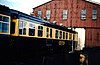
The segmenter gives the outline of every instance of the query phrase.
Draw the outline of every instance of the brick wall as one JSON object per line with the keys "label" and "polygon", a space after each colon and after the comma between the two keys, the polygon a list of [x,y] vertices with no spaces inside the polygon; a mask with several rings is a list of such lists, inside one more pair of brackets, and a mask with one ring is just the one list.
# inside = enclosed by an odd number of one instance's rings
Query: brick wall
{"label": "brick wall", "polygon": [[[86,47],[91,47],[100,46],[100,39],[97,41],[96,39],[97,35],[96,37],[97,32],[99,36],[98,38],[100,38],[100,9],[100,5],[89,2],[82,0],[53,0],[51,1],[50,1],[39,6],[35,8],[33,8],[34,16],[37,16],[37,11],[40,10],[42,11],[42,18],[46,17],[46,10],[50,10],[51,12],[50,19],[47,21],[54,22],[52,21],[57,21],[57,25],[63,24],[63,26],[72,27],[78,27],[85,28],[86,30]],[[81,10],[84,8],[86,8],[86,20],[81,20],[80,16],[81,14]],[[97,16],[98,16],[97,20],[92,20],[92,10],[93,8],[97,9]],[[67,9],[68,11],[68,18],[64,20],[62,18],[62,14],[64,9]],[[90,38],[91,37],[93,38]]]}

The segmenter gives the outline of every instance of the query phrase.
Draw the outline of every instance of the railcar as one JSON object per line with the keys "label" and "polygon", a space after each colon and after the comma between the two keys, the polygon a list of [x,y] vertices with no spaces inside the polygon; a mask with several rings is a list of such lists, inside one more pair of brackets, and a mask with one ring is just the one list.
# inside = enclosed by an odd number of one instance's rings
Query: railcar
{"label": "railcar", "polygon": [[75,50],[77,43],[77,32],[76,32],[72,30],[70,30],[61,26],[57,25],[54,24],[41,19],[33,16],[28,15],[24,13],[11,9],[11,35],[12,45],[16,46],[15,47],[27,49],[27,50],[29,49],[30,50],[34,49],[35,50],[50,50],[50,49],[59,51],[60,50],[63,48],[63,50],[70,51],[73,49]]}
{"label": "railcar", "polygon": [[11,41],[9,41],[10,37],[9,39],[10,35],[10,9],[8,7],[0,5],[0,48],[4,46],[7,46],[7,43]]}
{"label": "railcar", "polygon": [[27,53],[31,51],[34,52],[32,51],[36,52],[34,51],[38,52],[36,51],[42,52],[42,50],[44,51],[48,51],[52,50],[57,51],[65,51],[69,52],[70,51],[75,50],[75,49],[77,45],[77,35],[78,33],[72,30],[68,29],[65,27],[57,25],[53,23],[51,23],[37,17],[31,16],[16,10],[10,9],[7,7],[3,8],[1,5],[0,7],[2,7],[0,11],[0,39],[2,43],[2,44],[6,43],[5,47],[6,46],[7,46],[13,49],[13,50],[20,51],[20,53],[23,52],[27,52]]}

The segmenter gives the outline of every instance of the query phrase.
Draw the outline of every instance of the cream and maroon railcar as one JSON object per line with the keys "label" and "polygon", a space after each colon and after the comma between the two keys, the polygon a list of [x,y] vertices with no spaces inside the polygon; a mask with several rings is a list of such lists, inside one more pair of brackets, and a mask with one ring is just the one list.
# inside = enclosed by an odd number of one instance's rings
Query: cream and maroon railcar
{"label": "cream and maroon railcar", "polygon": [[62,50],[67,51],[72,51],[72,48],[74,51],[77,45],[77,40],[78,42],[77,37],[78,37],[77,35],[78,33],[72,30],[70,30],[65,27],[57,25],[53,23],[48,22],[42,19],[32,16],[26,14],[18,11],[16,10],[10,9],[7,7],[0,5],[0,45],[2,49],[2,47],[4,48],[8,48],[8,47],[15,50],[15,49],[21,51],[19,50],[26,51],[24,52],[31,50],[29,51],[46,50],[44,51],[49,50],[56,50],[58,51],[62,49]]}
{"label": "cream and maroon railcar", "polygon": [[15,10],[11,10],[11,38],[13,43],[11,44],[17,47],[28,49],[29,47],[29,49],[32,48],[38,50],[43,50],[41,49],[46,50],[50,49],[61,50],[59,49],[64,48],[64,50],[68,51],[72,51],[70,50],[74,49],[74,51],[77,45],[77,32],[76,32],[72,30],[70,30],[64,27],[60,26],[57,25],[46,21],[36,17],[31,16],[21,12]]}

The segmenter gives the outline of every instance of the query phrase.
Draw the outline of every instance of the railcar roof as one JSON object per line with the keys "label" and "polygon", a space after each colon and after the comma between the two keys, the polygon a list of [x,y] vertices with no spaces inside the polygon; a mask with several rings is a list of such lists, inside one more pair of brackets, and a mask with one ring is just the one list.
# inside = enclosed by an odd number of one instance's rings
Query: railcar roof
{"label": "railcar roof", "polygon": [[10,15],[10,11],[9,7],[4,6],[6,5],[1,5],[0,3],[0,14]]}
{"label": "railcar roof", "polygon": [[[38,22],[34,22],[45,26],[52,27],[58,29],[63,30],[74,33],[76,32],[72,30],[67,28],[67,27],[60,26],[55,24],[51,22],[49,22],[47,21],[34,16],[29,15],[19,11],[11,9],[11,13],[13,13],[18,14],[18,18],[23,17],[24,17],[31,20],[37,21]],[[30,21],[32,22],[34,21]]]}
{"label": "railcar roof", "polygon": [[27,18],[28,19],[36,21],[41,24],[46,23],[51,23],[44,20],[34,16],[29,15],[25,13],[15,10],[11,9],[11,13],[17,14],[18,16],[18,18],[23,17]]}

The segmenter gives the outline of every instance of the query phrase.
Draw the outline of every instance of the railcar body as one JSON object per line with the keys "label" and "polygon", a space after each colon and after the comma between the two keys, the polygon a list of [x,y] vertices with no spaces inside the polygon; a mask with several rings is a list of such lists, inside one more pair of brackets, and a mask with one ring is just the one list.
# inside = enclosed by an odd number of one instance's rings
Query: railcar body
{"label": "railcar body", "polygon": [[2,45],[6,46],[7,43],[11,41],[9,41],[10,37],[9,39],[10,33],[10,9],[8,7],[0,5],[0,47],[4,46]]}
{"label": "railcar body", "polygon": [[[7,34],[6,35],[10,36],[10,38],[5,39],[5,41],[9,39],[10,39],[9,42],[10,40],[9,44],[7,41],[8,45],[8,46],[12,47],[14,50],[18,50],[19,48],[19,51],[24,52],[34,51],[38,52],[36,51],[41,51],[42,53],[42,50],[46,51],[50,50],[54,50],[59,51],[59,50],[68,51],[66,52],[72,51],[72,48],[74,51],[77,45],[77,40],[78,42],[77,38],[78,33],[72,30],[70,30],[64,27],[60,26],[54,24],[41,19],[33,16],[28,15],[24,13],[11,9],[7,8],[9,9],[7,9],[6,8],[5,13],[0,12],[1,13],[0,15],[0,19],[4,17],[4,19],[8,19],[3,21],[1,19],[0,24],[0,37],[2,39],[4,39],[1,35]],[[0,11],[2,11],[1,9]],[[7,10],[7,12],[6,11]]]}
{"label": "railcar body", "polygon": [[43,50],[53,49],[57,50],[60,49],[58,50],[62,49],[59,47],[63,47],[65,50],[70,51],[72,50],[72,42],[74,47],[73,46],[74,50],[77,44],[77,32],[73,31],[68,29],[54,24],[38,18],[36,17],[31,16],[15,10],[11,10],[11,21],[12,19],[11,26],[11,35],[13,42],[13,43],[16,47],[18,44],[18,47],[24,47],[25,45],[25,48],[29,46],[31,46],[35,49],[45,49]]}

